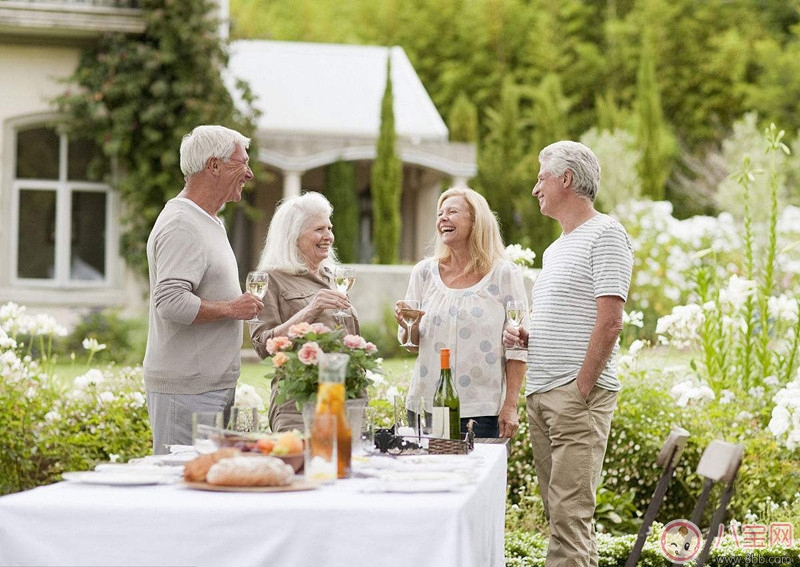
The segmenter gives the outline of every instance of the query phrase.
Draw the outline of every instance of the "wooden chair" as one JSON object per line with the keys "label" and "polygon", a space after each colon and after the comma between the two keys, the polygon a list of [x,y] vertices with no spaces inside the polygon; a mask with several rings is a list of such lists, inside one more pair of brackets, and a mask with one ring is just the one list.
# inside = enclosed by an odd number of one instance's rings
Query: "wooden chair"
{"label": "wooden chair", "polygon": [[727,486],[720,499],[719,504],[712,517],[704,545],[696,560],[695,567],[702,567],[707,560],[719,527],[723,520],[734,491],[734,482],[742,462],[744,449],[743,445],[717,441],[712,441],[703,453],[697,468],[697,473],[706,478],[703,489],[694,509],[691,520],[696,526],[700,525],[703,512],[708,502],[713,485],[718,482],[724,482]]}
{"label": "wooden chair", "polygon": [[662,466],[662,472],[650,503],[647,509],[635,543],[625,565],[627,567],[634,567],[638,561],[647,538],[648,533],[662,503],[670,481],[673,476],[683,450],[689,437],[689,432],[681,428],[676,428],[669,435],[661,449],[656,461],[658,466]]}

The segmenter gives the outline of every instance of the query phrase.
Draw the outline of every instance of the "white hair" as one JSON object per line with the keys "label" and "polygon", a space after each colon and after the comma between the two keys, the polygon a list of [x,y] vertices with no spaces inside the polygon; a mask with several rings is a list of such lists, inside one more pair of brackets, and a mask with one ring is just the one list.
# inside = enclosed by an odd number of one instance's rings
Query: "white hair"
{"label": "white hair", "polygon": [[188,134],[183,137],[180,148],[180,166],[185,179],[203,170],[210,158],[217,158],[228,161],[235,150],[237,144],[246,150],[250,144],[250,139],[236,131],[219,125],[203,125],[195,128]]}
{"label": "white hair", "polygon": [[575,193],[593,202],[599,189],[600,177],[600,166],[597,158],[590,148],[578,142],[564,140],[556,142],[545,147],[539,154],[539,159],[542,171],[555,176],[563,175],[569,169],[573,175],[573,186]]}
{"label": "white hair", "polygon": [[[274,269],[290,273],[302,274],[310,272],[308,266],[298,247],[298,241],[303,232],[315,218],[322,217],[330,220],[333,210],[332,205],[321,193],[311,191],[299,196],[287,198],[279,204],[272,218],[261,254],[258,267],[259,271]],[[338,262],[333,248],[331,248],[329,256],[319,264],[321,269],[332,269]]]}

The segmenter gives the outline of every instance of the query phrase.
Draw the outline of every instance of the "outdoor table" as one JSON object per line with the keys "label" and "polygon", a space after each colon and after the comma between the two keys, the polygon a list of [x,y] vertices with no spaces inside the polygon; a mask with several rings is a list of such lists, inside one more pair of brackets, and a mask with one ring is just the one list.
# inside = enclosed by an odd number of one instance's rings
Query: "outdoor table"
{"label": "outdoor table", "polygon": [[369,479],[350,478],[307,491],[261,493],[197,491],[177,483],[132,487],[90,485],[62,482],[0,498],[0,566],[110,565],[195,566],[338,566],[357,567],[430,565],[468,567],[498,567],[504,565],[504,528],[507,448],[501,444],[476,444],[473,454],[483,458],[475,481],[455,491],[412,493],[363,492],[363,483]]}

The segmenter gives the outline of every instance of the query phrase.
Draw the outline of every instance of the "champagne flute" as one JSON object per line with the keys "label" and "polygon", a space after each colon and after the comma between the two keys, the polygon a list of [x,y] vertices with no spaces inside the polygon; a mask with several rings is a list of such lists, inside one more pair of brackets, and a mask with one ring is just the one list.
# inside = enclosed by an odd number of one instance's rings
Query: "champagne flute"
{"label": "champagne flute", "polygon": [[421,317],[420,305],[419,301],[411,299],[404,299],[396,301],[396,306],[399,310],[407,330],[407,335],[406,342],[400,345],[407,348],[417,346],[411,339],[411,328]]}
{"label": "champagne flute", "polygon": [[[247,274],[246,287],[247,292],[262,300],[268,288],[269,274],[266,272],[254,271]],[[257,316],[247,321],[249,323],[257,323],[259,320]]]}
{"label": "champagne flute", "polygon": [[[523,301],[511,300],[506,303],[506,316],[509,323],[518,329],[522,325],[525,314],[525,304]],[[512,350],[524,350],[524,347],[520,343],[518,339],[515,345],[509,349]]]}
{"label": "champagne flute", "polygon": [[[334,283],[338,291],[342,293],[347,294],[354,284],[356,278],[355,269],[351,267],[339,266],[334,269]],[[336,317],[351,317],[350,313],[340,309],[332,314]]]}

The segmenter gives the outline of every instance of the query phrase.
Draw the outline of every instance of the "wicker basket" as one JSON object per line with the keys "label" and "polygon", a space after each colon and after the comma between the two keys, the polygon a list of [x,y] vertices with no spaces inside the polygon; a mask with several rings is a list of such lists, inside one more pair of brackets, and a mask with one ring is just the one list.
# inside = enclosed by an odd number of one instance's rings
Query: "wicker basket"
{"label": "wicker basket", "polygon": [[429,438],[428,443],[428,452],[431,454],[467,454],[472,450],[468,442],[464,440],[452,439]]}

